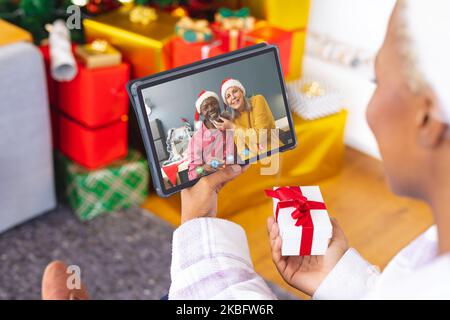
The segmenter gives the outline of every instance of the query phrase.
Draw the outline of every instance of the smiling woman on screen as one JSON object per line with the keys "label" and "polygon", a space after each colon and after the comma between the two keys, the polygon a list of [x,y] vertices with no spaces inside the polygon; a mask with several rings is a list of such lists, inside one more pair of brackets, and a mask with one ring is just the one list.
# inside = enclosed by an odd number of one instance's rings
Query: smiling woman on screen
{"label": "smiling woman on screen", "polygon": [[[224,104],[230,108],[232,113],[231,120],[221,118],[222,122],[216,122],[217,128],[221,130],[235,130],[235,139],[238,150],[238,155],[242,158],[251,158],[260,153],[277,148],[282,145],[276,132],[275,120],[270,108],[264,96],[259,94],[248,98],[246,96],[246,90],[242,83],[236,79],[228,78],[223,80],[220,90]],[[267,133],[267,137],[261,130],[262,128]],[[247,152],[244,152],[243,148],[247,148]],[[250,137],[254,134],[254,140]]]}

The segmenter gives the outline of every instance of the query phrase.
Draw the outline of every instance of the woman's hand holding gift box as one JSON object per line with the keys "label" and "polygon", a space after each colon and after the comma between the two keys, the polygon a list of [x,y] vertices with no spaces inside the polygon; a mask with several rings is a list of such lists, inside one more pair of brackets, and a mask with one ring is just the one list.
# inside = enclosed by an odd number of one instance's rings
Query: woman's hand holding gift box
{"label": "woman's hand holding gift box", "polygon": [[[335,220],[330,220],[318,186],[310,187],[284,187],[266,191],[266,194],[274,198],[274,205],[275,217],[268,218],[268,229],[272,253],[272,258],[279,272],[287,283],[307,294],[312,295],[348,249],[347,240],[343,232]],[[328,232],[332,232],[331,240],[327,237]],[[305,249],[310,254],[305,254]]]}
{"label": "woman's hand holding gift box", "polygon": [[321,256],[282,256],[281,252],[282,242],[279,226],[273,217],[269,217],[268,222],[268,229],[272,254],[272,259],[278,271],[283,278],[289,285],[311,296],[313,296],[319,286],[339,261],[349,248],[346,236],[334,218],[331,220],[333,228],[333,235],[325,255]]}
{"label": "woman's hand holding gift box", "polygon": [[280,227],[280,234],[283,240],[282,249],[282,256],[298,255],[302,256],[317,255],[324,255],[327,249],[329,241],[332,235],[332,226],[320,190],[319,186],[309,186],[307,187],[281,187],[265,191],[268,196],[273,198],[274,204],[275,218]]}

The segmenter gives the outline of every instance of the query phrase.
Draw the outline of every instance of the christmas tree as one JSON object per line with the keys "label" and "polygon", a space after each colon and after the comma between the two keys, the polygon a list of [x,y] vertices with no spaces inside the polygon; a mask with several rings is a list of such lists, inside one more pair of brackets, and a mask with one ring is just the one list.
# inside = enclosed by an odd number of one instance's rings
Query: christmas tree
{"label": "christmas tree", "polygon": [[[87,15],[98,14],[118,8],[121,3],[117,0],[91,0],[84,2],[84,0],[0,0],[0,19],[4,19],[25,29],[32,33],[35,44],[40,44],[42,40],[48,37],[48,33],[45,27],[47,24],[59,19],[67,19],[69,15],[67,8],[74,5],[78,6],[82,12],[81,19]],[[75,42],[83,42],[83,37],[82,30],[71,30],[72,40]]]}

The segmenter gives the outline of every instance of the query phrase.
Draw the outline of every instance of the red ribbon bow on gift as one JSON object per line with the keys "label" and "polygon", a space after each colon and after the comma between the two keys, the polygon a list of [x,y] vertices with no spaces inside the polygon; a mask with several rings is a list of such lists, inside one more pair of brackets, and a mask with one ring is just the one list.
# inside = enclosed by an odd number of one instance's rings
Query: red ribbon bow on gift
{"label": "red ribbon bow on gift", "polygon": [[300,255],[310,255],[311,253],[312,243],[314,231],[314,227],[311,215],[311,210],[326,210],[325,204],[321,202],[308,200],[303,194],[300,187],[281,187],[274,190],[265,190],[266,195],[279,200],[276,210],[276,221],[278,221],[278,215],[280,209],[292,207],[296,209],[291,214],[292,218],[296,220],[295,226],[302,226],[302,238],[300,250]]}

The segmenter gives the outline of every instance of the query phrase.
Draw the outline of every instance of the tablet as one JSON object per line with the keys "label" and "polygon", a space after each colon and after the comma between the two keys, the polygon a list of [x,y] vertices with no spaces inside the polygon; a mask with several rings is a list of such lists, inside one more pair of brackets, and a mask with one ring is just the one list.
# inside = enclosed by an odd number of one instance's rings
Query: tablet
{"label": "tablet", "polygon": [[232,164],[245,165],[296,147],[296,139],[279,58],[278,47],[260,44],[226,54],[129,82],[127,88],[139,126],[146,152],[154,186],[159,195],[165,197],[195,184],[200,178]]}

